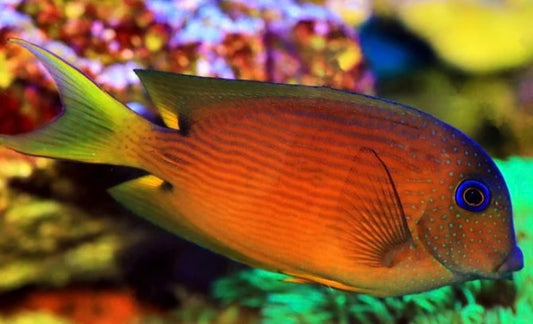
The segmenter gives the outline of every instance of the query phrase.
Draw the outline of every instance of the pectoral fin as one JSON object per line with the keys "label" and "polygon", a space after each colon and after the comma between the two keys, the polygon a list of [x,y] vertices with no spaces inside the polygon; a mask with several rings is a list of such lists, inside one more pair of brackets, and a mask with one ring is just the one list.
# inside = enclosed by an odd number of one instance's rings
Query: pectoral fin
{"label": "pectoral fin", "polygon": [[341,218],[345,221],[341,235],[344,248],[349,258],[353,259],[354,264],[360,264],[372,267],[391,267],[409,246],[411,235],[405,217],[400,199],[397,192],[391,175],[385,164],[373,149],[363,148],[354,157],[353,166],[348,172],[338,205]]}

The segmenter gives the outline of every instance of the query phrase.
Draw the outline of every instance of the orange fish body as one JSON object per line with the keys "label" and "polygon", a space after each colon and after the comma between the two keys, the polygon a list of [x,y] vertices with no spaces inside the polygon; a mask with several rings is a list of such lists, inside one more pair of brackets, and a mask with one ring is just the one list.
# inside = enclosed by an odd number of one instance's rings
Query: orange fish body
{"label": "orange fish body", "polygon": [[[147,170],[152,174],[109,189],[112,196],[136,213],[189,240],[241,262],[294,276],[298,282],[315,282],[341,289],[381,296],[403,295],[480,277],[499,278],[522,267],[522,255],[515,240],[509,194],[502,176],[488,155],[474,142],[456,129],[418,110],[376,98],[325,88],[203,78],[146,70],[136,71],[169,128],[153,125],[131,112],[58,57],[32,44],[14,40],[35,54],[51,72],[58,85],[66,110],[61,117],[43,129],[17,136],[0,136],[0,143],[25,153],[91,162],[129,165]],[[88,125],[81,131],[75,125]]]}

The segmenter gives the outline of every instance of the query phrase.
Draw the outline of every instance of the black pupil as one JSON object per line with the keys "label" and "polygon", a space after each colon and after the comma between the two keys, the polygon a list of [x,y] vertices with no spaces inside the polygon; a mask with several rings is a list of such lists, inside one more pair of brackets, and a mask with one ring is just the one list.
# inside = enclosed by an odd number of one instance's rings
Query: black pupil
{"label": "black pupil", "polygon": [[482,192],[477,188],[467,188],[464,192],[463,196],[464,200],[468,205],[476,207],[482,204],[484,200],[484,196]]}

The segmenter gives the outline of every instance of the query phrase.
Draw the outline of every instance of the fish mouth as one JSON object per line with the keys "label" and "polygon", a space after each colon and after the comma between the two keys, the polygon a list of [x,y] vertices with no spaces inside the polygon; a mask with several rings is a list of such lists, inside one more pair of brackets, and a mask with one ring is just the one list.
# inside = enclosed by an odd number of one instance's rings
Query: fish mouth
{"label": "fish mouth", "polygon": [[512,251],[508,256],[496,269],[496,273],[503,275],[508,274],[512,272],[518,271],[522,269],[524,265],[523,256],[521,249],[517,246],[515,246]]}

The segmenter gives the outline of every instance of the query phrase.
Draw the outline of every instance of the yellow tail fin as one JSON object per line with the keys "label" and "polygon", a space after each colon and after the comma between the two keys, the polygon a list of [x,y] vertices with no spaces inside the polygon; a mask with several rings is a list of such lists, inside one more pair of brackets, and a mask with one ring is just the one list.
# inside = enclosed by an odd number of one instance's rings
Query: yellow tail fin
{"label": "yellow tail fin", "polygon": [[26,154],[96,163],[117,164],[138,167],[136,159],[137,154],[132,154],[140,135],[151,130],[155,126],[139,116],[101,89],[81,72],[54,54],[38,46],[19,39],[11,39],[12,43],[22,46],[34,54],[50,73],[57,85],[64,107],[63,112],[53,121],[43,127],[28,133],[16,135],[0,135],[0,144]]}

